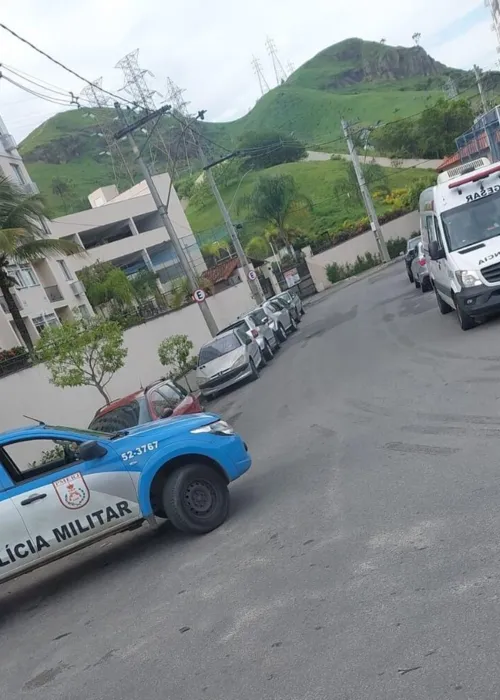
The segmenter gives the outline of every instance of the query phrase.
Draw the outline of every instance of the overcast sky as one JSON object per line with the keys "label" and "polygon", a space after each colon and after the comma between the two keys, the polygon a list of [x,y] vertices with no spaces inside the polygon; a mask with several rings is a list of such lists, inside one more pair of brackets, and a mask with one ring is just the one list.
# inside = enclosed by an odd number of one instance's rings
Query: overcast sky
{"label": "overcast sky", "polygon": [[[260,58],[269,83],[273,82],[272,66],[265,50],[266,35],[273,37],[281,60],[285,65],[290,61],[297,67],[327,46],[352,36],[378,41],[384,37],[389,44],[410,46],[413,32],[422,32],[421,43],[432,56],[449,65],[468,69],[476,62],[484,69],[493,69],[496,58],[495,36],[490,30],[491,17],[481,0],[413,0],[412,4],[390,0],[360,0],[340,3],[327,0],[255,0],[243,3],[232,0],[190,0],[186,3],[157,0],[1,0],[0,21],[90,80],[103,76],[103,86],[112,91],[120,89],[123,79],[115,64],[127,53],[140,47],[140,65],[152,71],[151,86],[164,94],[166,78],[170,77],[183,88],[193,110],[207,109],[208,120],[231,120],[246,113],[259,96],[258,84],[250,65],[253,54]],[[0,29],[0,62],[78,94],[84,84]],[[19,140],[61,108],[30,96],[0,79],[0,112],[9,129]]]}

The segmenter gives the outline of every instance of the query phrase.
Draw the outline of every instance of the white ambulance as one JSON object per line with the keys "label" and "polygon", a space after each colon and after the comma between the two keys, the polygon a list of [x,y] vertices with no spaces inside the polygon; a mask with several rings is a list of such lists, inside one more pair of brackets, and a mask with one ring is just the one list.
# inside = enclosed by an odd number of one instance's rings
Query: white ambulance
{"label": "white ambulance", "polygon": [[428,261],[430,276],[440,312],[445,314],[455,310],[462,330],[472,329],[478,320],[500,312],[500,162],[492,164],[484,157],[438,175],[437,185],[424,190],[420,197],[420,224],[424,251]]}

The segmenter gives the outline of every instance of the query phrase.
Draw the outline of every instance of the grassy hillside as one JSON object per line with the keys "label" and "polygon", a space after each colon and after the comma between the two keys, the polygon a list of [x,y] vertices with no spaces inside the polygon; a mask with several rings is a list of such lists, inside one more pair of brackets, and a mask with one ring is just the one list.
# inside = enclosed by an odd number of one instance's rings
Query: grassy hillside
{"label": "grassy hillside", "polygon": [[[341,136],[340,118],[357,120],[360,126],[389,121],[418,113],[442,94],[442,87],[445,76],[452,73],[458,84],[471,78],[466,73],[449,69],[435,61],[421,48],[392,47],[358,39],[348,39],[324,50],[293,73],[285,83],[264,95],[249,113],[240,119],[225,123],[200,123],[199,128],[208,138],[227,149],[235,148],[243,131],[273,130],[294,134],[312,150],[345,151],[345,145]],[[104,125],[113,133],[118,126],[113,109],[94,110],[80,109],[59,114],[40,126],[25,139],[20,148],[29,171],[48,200],[52,213],[59,214],[84,208],[86,195],[95,188],[115,182],[121,190],[130,184],[130,177],[117,152],[112,159],[102,134]],[[180,126],[171,117],[165,116],[157,131],[162,140],[160,148],[154,150],[154,169],[158,172],[167,169],[177,146]],[[51,192],[53,178],[72,181],[70,192],[65,195],[65,200]],[[119,144],[133,177],[139,179],[126,141]],[[187,144],[187,154],[190,164],[198,167],[195,144]],[[187,164],[183,145],[180,168]],[[221,149],[212,145],[213,155],[218,155]],[[138,133],[138,141],[145,137]]]}
{"label": "grassy hillside", "polygon": [[[347,197],[343,199],[335,198],[334,187],[342,182],[345,166],[343,162],[335,160],[284,164],[265,170],[265,175],[288,174],[293,176],[302,193],[308,196],[313,201],[313,213],[308,215],[303,211],[297,214],[294,225],[306,232],[317,233],[340,226],[348,218],[364,214],[362,208],[353,210]],[[251,220],[251,214],[244,209],[238,212],[237,202],[244,195],[249,193],[261,173],[250,173],[242,181],[231,186],[221,192],[226,205],[230,208],[234,220],[244,224],[243,239],[246,240],[253,235],[261,232],[262,224]],[[223,222],[215,201],[207,206],[200,209],[189,206],[186,213],[194,231],[198,233],[207,232],[221,227]],[[430,171],[422,170],[404,170],[387,168],[388,184],[391,189],[403,188],[424,176]],[[386,205],[377,205],[380,213],[387,210]]]}

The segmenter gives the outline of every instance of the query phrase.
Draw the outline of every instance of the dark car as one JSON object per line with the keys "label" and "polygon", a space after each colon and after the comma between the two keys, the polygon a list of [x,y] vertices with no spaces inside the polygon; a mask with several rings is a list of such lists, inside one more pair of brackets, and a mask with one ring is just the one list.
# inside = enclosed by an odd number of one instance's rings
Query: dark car
{"label": "dark car", "polygon": [[410,238],[407,243],[407,248],[405,256],[405,262],[407,274],[410,282],[413,283],[414,281],[414,276],[412,270],[412,263],[415,258],[417,254],[418,244],[422,241],[421,236],[415,236],[417,237]]}
{"label": "dark car", "polygon": [[125,397],[116,400],[98,410],[89,426],[89,429],[102,432],[114,432],[172,416],[200,413],[204,410],[201,405],[198,397],[187,392],[174,381],[164,379]]}

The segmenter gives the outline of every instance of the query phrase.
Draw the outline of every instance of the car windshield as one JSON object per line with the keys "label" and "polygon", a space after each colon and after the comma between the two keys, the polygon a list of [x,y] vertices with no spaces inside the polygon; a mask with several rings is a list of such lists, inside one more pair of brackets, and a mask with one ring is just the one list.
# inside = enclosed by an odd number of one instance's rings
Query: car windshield
{"label": "car windshield", "polygon": [[258,309],[250,314],[249,316],[253,321],[256,325],[262,325],[267,323],[268,319],[268,318],[264,310],[260,309]]}
{"label": "car windshield", "polygon": [[409,240],[407,246],[407,252],[409,252],[413,250],[417,247],[421,240],[421,238],[420,237],[416,237],[414,238]]}
{"label": "car windshield", "polygon": [[216,338],[211,342],[200,349],[198,364],[203,365],[235,350],[242,345],[235,334],[231,333],[230,335]]}
{"label": "car windshield", "polygon": [[500,235],[500,192],[449,210],[441,215],[445,235],[450,251],[470,246]]}

